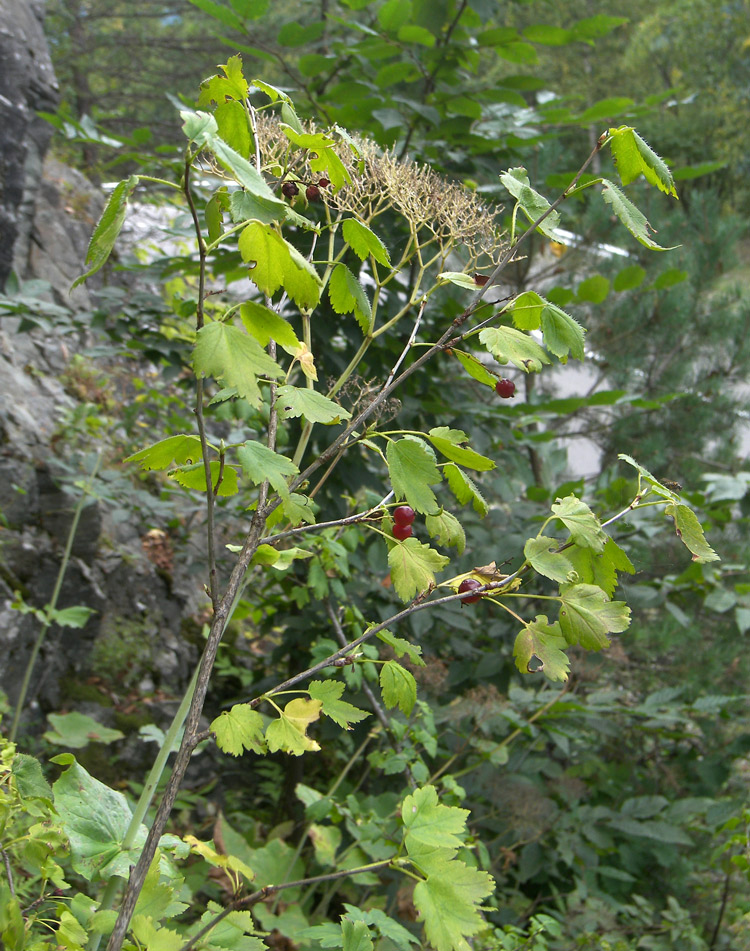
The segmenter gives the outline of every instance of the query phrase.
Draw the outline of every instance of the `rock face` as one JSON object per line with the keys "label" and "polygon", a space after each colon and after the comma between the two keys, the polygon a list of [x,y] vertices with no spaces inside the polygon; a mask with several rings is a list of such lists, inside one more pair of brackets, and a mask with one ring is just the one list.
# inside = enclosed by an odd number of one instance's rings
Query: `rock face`
{"label": "rock face", "polygon": [[41,179],[44,156],[52,134],[52,127],[36,115],[36,111],[54,111],[58,96],[58,88],[42,27],[44,4],[39,0],[4,0],[0,5],[0,289],[4,285],[11,268],[23,272],[28,258],[34,207],[34,187]]}

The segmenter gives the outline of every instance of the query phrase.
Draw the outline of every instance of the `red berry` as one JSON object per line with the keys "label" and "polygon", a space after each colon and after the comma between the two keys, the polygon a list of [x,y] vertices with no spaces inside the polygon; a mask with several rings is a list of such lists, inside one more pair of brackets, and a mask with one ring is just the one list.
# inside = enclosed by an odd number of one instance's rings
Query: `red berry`
{"label": "red berry", "polygon": [[294,198],[299,192],[297,184],[291,181],[286,181],[282,183],[281,190],[282,194],[288,199]]}
{"label": "red berry", "polygon": [[415,512],[409,505],[403,505],[397,507],[394,511],[392,516],[395,523],[405,526],[411,525],[415,519]]}
{"label": "red berry", "polygon": [[392,536],[399,540],[404,540],[412,536],[412,529],[411,525],[398,523],[395,523],[392,529]]}
{"label": "red berry", "polygon": [[483,286],[487,284],[489,280],[489,276],[476,273],[473,276],[474,283],[478,286]]}
{"label": "red berry", "polygon": [[[484,586],[481,583],[475,579],[471,578],[466,578],[459,584],[458,593],[471,592]],[[467,604],[478,602],[483,595],[471,595],[462,599],[462,602]]]}
{"label": "red berry", "polygon": [[317,201],[320,197],[320,192],[318,186],[314,184],[309,184],[306,189],[306,196],[308,201]]}
{"label": "red berry", "polygon": [[323,177],[321,178],[320,178],[318,182],[318,186],[322,188],[328,188],[330,184],[330,180],[327,178]]}
{"label": "red berry", "polygon": [[496,392],[500,397],[506,399],[511,398],[515,395],[516,386],[514,382],[509,379],[503,378],[498,380],[495,386]]}

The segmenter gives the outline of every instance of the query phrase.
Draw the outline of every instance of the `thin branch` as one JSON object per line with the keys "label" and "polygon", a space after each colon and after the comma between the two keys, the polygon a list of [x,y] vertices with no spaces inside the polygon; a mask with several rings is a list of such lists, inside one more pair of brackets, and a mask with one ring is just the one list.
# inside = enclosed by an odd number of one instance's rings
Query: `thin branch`
{"label": "thin branch", "polygon": [[291,882],[266,886],[243,898],[234,900],[225,908],[210,922],[201,929],[179,950],[188,951],[226,917],[234,911],[250,908],[254,905],[285,889],[300,887],[330,881],[386,868],[392,865],[394,860],[389,859],[352,869],[325,874]]}
{"label": "thin branch", "polygon": [[273,544],[284,539],[315,531],[333,527],[345,527],[365,520],[384,507],[394,494],[391,490],[379,503],[363,512],[358,513],[342,518],[325,522],[302,526],[262,538],[259,544]]}
{"label": "thin branch", "polygon": [[[389,718],[369,685],[363,679],[362,689],[368,699],[377,718],[386,731],[391,734],[391,726]],[[330,599],[326,604],[326,610],[338,641],[343,647],[347,647],[347,639],[339,619]]]}
{"label": "thin branch", "polygon": [[[203,410],[204,386],[203,379],[198,377],[196,389],[195,413],[202,452],[204,473],[206,484],[206,518],[207,552],[209,583],[208,588],[214,612],[219,602],[219,596],[215,546],[214,504],[215,498]],[[199,277],[198,296],[196,308],[196,330],[199,331],[204,325],[204,309],[206,266],[206,246],[202,233],[201,226],[190,187],[190,177],[192,156],[188,155],[185,162],[184,180],[183,189],[191,215],[198,244],[199,262]]]}
{"label": "thin branch", "polygon": [[16,895],[10,861],[7,853],[4,849],[0,849],[0,853],[2,857],[5,868],[8,881],[9,889],[11,895],[14,899]]}
{"label": "thin branch", "polygon": [[391,371],[384,386],[388,387],[392,382],[399,368],[403,362],[415,341],[418,330],[422,320],[427,301],[425,297],[421,303],[414,326],[404,349]]}

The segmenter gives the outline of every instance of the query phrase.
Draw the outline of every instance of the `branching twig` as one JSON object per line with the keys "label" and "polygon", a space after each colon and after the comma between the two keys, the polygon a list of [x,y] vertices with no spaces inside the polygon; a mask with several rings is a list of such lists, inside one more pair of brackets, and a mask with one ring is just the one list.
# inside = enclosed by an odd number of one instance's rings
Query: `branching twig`
{"label": "branching twig", "polygon": [[214,919],[197,932],[179,951],[189,951],[207,934],[226,917],[234,911],[247,909],[285,889],[307,886],[386,868],[393,865],[394,860],[389,859],[356,868],[325,874],[291,882],[266,886],[243,898],[236,899],[214,917]]}

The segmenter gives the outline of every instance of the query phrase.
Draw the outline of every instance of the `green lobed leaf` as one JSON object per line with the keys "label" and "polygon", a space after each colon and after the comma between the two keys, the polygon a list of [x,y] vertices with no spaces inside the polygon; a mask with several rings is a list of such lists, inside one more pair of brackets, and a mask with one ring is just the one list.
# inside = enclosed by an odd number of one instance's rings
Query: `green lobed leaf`
{"label": "green lobed leaf", "polygon": [[438,509],[436,497],[430,486],[439,483],[442,477],[431,451],[423,441],[409,436],[398,440],[392,440],[388,443],[386,456],[390,479],[395,494],[398,499],[404,499],[418,512],[428,514]]}
{"label": "green lobed leaf", "polygon": [[436,789],[433,785],[428,785],[405,797],[401,809],[401,817],[406,830],[404,841],[407,852],[423,851],[423,847],[457,850],[463,845],[469,810],[439,803]]}
{"label": "green lobed leaf", "polygon": [[465,447],[461,444],[467,442],[469,437],[462,431],[443,426],[431,429],[427,435],[430,441],[441,454],[452,461],[470,469],[478,471],[488,471],[493,469],[497,466],[493,461],[471,449]]}
{"label": "green lobed leaf", "polygon": [[557,306],[546,301],[541,316],[541,325],[545,347],[563,362],[567,361],[568,354],[581,361],[584,359],[584,337],[585,331],[577,321]]}
{"label": "green lobed leaf", "polygon": [[379,263],[386,267],[391,267],[389,252],[381,240],[368,226],[353,218],[348,218],[343,221],[342,230],[344,239],[358,257],[363,261],[370,255]]}
{"label": "green lobed leaf", "polygon": [[201,328],[197,333],[193,356],[193,367],[198,376],[212,376],[233,388],[255,408],[260,408],[262,400],[256,377],[262,376],[277,378],[285,376],[283,370],[263,349],[255,339],[232,325],[219,321],[214,321]]}
{"label": "green lobed leaf", "polygon": [[696,515],[686,504],[670,504],[665,509],[665,515],[673,518],[677,535],[692,554],[692,560],[699,563],[707,563],[721,560],[719,556],[706,541],[703,529]]}
{"label": "green lobed leaf", "polygon": [[186,903],[177,901],[175,887],[171,884],[159,881],[161,874],[161,858],[158,851],[148,871],[134,911],[134,915],[141,915],[159,920],[166,917],[173,917],[183,912],[189,907]]}
{"label": "green lobed leaf", "polygon": [[386,629],[380,632],[375,636],[392,648],[397,657],[408,656],[410,662],[417,666],[425,666],[425,663],[421,656],[422,648],[418,645],[413,644],[406,640],[396,636]]}
{"label": "green lobed leaf", "polygon": [[259,221],[252,221],[241,233],[237,244],[244,261],[251,265],[249,276],[262,292],[270,297],[281,287],[301,309],[312,310],[318,304],[322,289],[321,279],[310,263],[272,227]]}
{"label": "green lobed leaf", "polygon": [[245,474],[254,484],[258,485],[267,480],[277,493],[285,499],[289,497],[288,478],[300,474],[297,466],[287,457],[275,452],[263,444],[255,441],[246,441],[237,451],[238,458]]}
{"label": "green lobed leaf", "polygon": [[609,601],[605,592],[595,585],[583,584],[562,585],[560,589],[561,608],[559,614],[560,627],[568,643],[572,645],[579,644],[586,649],[598,650],[609,645],[608,633],[621,633],[630,625],[630,610],[624,602]]}
{"label": "green lobed leaf", "polygon": [[384,704],[389,710],[397,706],[406,716],[410,715],[416,701],[416,682],[412,674],[394,660],[389,660],[381,667],[379,679]]}
{"label": "green lobed leaf", "polygon": [[127,179],[119,182],[112,192],[92,234],[88,247],[85,262],[88,269],[73,282],[72,289],[76,288],[88,278],[101,269],[108,259],[125,220],[128,200],[139,182],[139,176],[132,175]]}
{"label": "green lobed leaf", "polygon": [[143,947],[148,951],[178,951],[184,942],[180,932],[155,924],[152,918],[140,914],[133,917],[131,928],[133,934],[139,943],[139,946]]}
{"label": "green lobed leaf", "polygon": [[511,313],[514,324],[520,330],[535,330],[540,328],[542,312],[547,302],[538,294],[532,291],[528,291],[519,295],[511,304]]}
{"label": "green lobed leaf", "polygon": [[524,547],[524,556],[534,570],[546,577],[563,584],[570,581],[573,566],[564,553],[556,551],[560,546],[560,542],[556,539],[543,536],[538,536],[527,541]]}
{"label": "green lobed leaf", "polygon": [[344,903],[347,914],[352,920],[360,920],[373,927],[377,928],[380,934],[391,941],[401,951],[410,951],[410,944],[420,945],[419,939],[402,925],[390,918],[380,909],[372,908],[366,910]]}
{"label": "green lobed leaf", "polygon": [[29,799],[36,798],[51,801],[53,796],[52,788],[44,777],[39,759],[27,754],[18,753],[13,758],[11,764],[11,773],[17,792],[22,799]]}
{"label": "green lobed leaf", "polygon": [[[213,460],[210,464],[211,483],[219,497],[228,497],[238,493],[237,468],[226,465],[222,468],[219,460]],[[204,464],[200,462],[192,465],[179,467],[170,471],[168,476],[184,488],[203,492],[207,490],[205,469]]]}
{"label": "green lobed leaf", "polygon": [[454,859],[446,863],[443,870],[430,874],[426,880],[418,883],[414,889],[413,900],[423,922],[427,940],[436,951],[471,951],[471,947],[466,938],[478,933],[486,928],[486,921],[480,910],[480,902],[494,891],[494,882],[488,873],[467,866],[458,860]]}
{"label": "green lobed leaf", "polygon": [[247,114],[241,103],[234,100],[219,103],[214,112],[214,116],[217,122],[219,136],[235,151],[244,159],[248,158],[253,147]]}
{"label": "green lobed leaf", "polygon": [[565,682],[568,678],[570,663],[564,651],[568,644],[557,622],[550,625],[545,615],[538,615],[534,621],[528,623],[516,638],[513,652],[517,668],[522,673],[532,673],[543,672],[546,677],[552,681]]}
{"label": "green lobed leaf", "polygon": [[335,423],[351,418],[350,412],[337,403],[311,388],[297,387],[285,384],[277,388],[276,406],[282,419],[298,417],[302,416],[308,421],[328,424]]}
{"label": "green lobed leaf", "polygon": [[622,192],[619,188],[606,179],[602,179],[602,196],[605,202],[610,204],[614,213],[622,223],[639,242],[650,249],[663,251],[675,249],[673,248],[665,248],[656,244],[650,236],[650,232],[654,231],[646,218],[639,210]]}
{"label": "green lobed leaf", "polygon": [[466,542],[465,532],[460,522],[449,512],[442,510],[439,514],[425,516],[425,526],[431,538],[437,538],[438,544],[445,546],[455,546],[459,555],[463,553]]}
{"label": "green lobed leaf", "polygon": [[248,704],[244,704],[236,704],[227,711],[223,712],[211,722],[209,729],[215,734],[218,747],[224,752],[234,756],[239,756],[246,750],[250,750],[262,756],[266,751],[266,744],[263,736],[264,724],[262,716]]}
{"label": "green lobed leaf", "polygon": [[368,333],[372,318],[372,312],[371,305],[358,279],[346,265],[339,263],[334,268],[329,279],[327,291],[333,310],[339,314],[353,313],[363,333]]}
{"label": "green lobed leaf", "polygon": [[560,519],[570,533],[573,540],[577,545],[594,549],[597,553],[603,551],[608,537],[602,528],[598,519],[587,505],[575,496],[571,495],[561,499],[557,499],[551,507],[552,513]]}
{"label": "green lobed leaf", "polygon": [[246,302],[240,306],[240,315],[243,324],[248,333],[257,340],[262,347],[266,347],[272,338],[288,353],[293,357],[302,345],[290,324],[280,315],[268,308],[256,302]]}
{"label": "green lobed leaf", "polygon": [[549,364],[550,360],[543,348],[534,340],[526,334],[509,327],[499,327],[497,328],[486,328],[479,332],[480,342],[485,345],[499,363],[504,364],[510,362],[525,372],[539,372],[544,364]]}
{"label": "green lobed leaf", "polygon": [[[500,180],[513,197],[516,198],[530,222],[534,222],[551,207],[549,201],[534,189],[530,185],[526,169],[522,167],[510,169],[500,175]],[[555,239],[554,229],[559,226],[560,216],[557,211],[552,211],[544,221],[538,226],[537,230],[550,239]]]}
{"label": "green lobed leaf", "polygon": [[393,585],[397,594],[403,601],[407,601],[417,594],[427,590],[435,583],[435,573],[444,569],[451,559],[441,555],[427,545],[419,542],[416,538],[411,537],[403,541],[396,542],[387,554]]}
{"label": "green lobed leaf", "polygon": [[333,680],[314,681],[309,684],[309,694],[312,699],[322,702],[321,712],[347,731],[352,728],[351,724],[357,723],[371,715],[367,712],[362,710],[347,702],[340,699],[344,691],[344,684]]}
{"label": "green lobed leaf", "polygon": [[590,548],[583,548],[576,545],[566,551],[566,555],[571,562],[580,582],[598,586],[611,598],[617,585],[617,571],[625,571],[632,574],[635,570],[626,553],[616,544],[612,538],[608,537],[602,552],[598,553]]}
{"label": "green lobed leaf", "polygon": [[643,174],[647,181],[665,193],[677,197],[672,175],[664,161],[658,156],[638,133],[632,127],[609,128],[609,143],[621,182],[625,186]]}
{"label": "green lobed leaf", "polygon": [[179,434],[160,441],[127,457],[124,462],[138,462],[143,470],[167,469],[174,463],[180,465],[190,462],[196,462],[202,459],[201,442],[199,436]]}
{"label": "green lobed leaf", "polygon": [[444,467],[443,471],[450,488],[459,503],[463,505],[471,501],[474,509],[481,517],[485,516],[489,510],[488,504],[473,481],[454,464],[451,463]]}
{"label": "green lobed leaf", "polygon": [[345,916],[341,920],[342,946],[342,951],[372,951],[374,945],[367,924],[362,921],[353,921]]}

